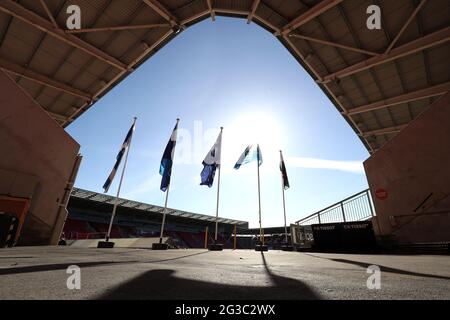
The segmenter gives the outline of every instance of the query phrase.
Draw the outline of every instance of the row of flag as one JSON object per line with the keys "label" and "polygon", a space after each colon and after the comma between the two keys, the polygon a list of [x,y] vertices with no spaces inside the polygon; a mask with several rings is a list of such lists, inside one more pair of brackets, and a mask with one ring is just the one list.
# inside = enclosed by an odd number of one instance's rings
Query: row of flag
{"label": "row of flag", "polygon": [[[174,156],[177,139],[177,135],[179,120],[178,118],[165,149],[161,160],[159,172],[162,177],[160,188],[163,192],[166,192],[166,199],[160,236],[160,243],[162,243],[163,232],[172,170]],[[201,180],[200,185],[205,185],[209,187],[213,185],[216,172],[220,167],[221,161],[222,127],[216,141],[206,156],[202,163],[203,169],[200,174]],[[105,194],[109,189],[125,154],[125,161],[113,211],[106,239],[108,241],[115,214],[122,181],[125,170],[129,150],[136,123],[135,117],[133,124],[129,130],[118,154],[114,166],[103,187]],[[260,242],[262,238],[261,213],[260,191],[259,168],[262,164],[263,160],[259,144],[255,146],[251,145],[247,146],[242,154],[234,165],[234,169],[238,170],[241,166],[253,161],[257,161],[258,175],[259,222],[260,226]],[[284,200],[284,190],[290,188],[285,163],[280,150],[280,168],[282,180],[283,200],[283,205],[285,221],[286,237],[286,243],[287,241],[286,216]],[[217,192],[216,221],[216,233],[215,238],[217,242],[218,213],[219,199],[219,186]],[[220,183],[220,170],[219,173],[219,179],[218,186]]]}
{"label": "row of flag", "polygon": [[[216,141],[206,156],[202,163],[204,167],[200,174],[201,180],[200,185],[205,185],[212,188],[216,171],[220,165],[221,159],[222,129]],[[161,161],[159,172],[162,177],[160,188],[164,193],[167,190],[170,184],[171,175],[174,155],[177,138],[177,133],[179,121],[178,119],[163,154]],[[110,186],[119,167],[125,153],[130,144],[135,128],[135,122],[129,130],[118,154],[116,158],[116,162],[111,172],[103,186],[104,192],[108,192]],[[256,160],[261,167],[263,161],[262,154],[259,145],[248,145],[234,166],[234,169],[238,169],[243,165]],[[282,177],[283,188],[286,190],[290,187],[286,168],[282,154],[280,152],[280,169]]]}

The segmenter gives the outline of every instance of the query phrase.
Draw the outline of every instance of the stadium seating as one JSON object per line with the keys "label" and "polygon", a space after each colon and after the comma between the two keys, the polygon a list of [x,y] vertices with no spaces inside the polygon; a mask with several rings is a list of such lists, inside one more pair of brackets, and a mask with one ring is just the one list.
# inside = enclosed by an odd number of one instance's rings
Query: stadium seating
{"label": "stadium seating", "polygon": [[204,247],[204,244],[202,244],[200,239],[198,239],[198,234],[196,233],[187,232],[183,231],[179,231],[178,234],[185,243],[191,248],[200,248]]}
{"label": "stadium seating", "polygon": [[[72,218],[67,218],[64,228],[65,239],[70,240],[93,239],[100,239],[105,237],[109,226],[107,222],[97,222],[81,220]],[[175,247],[180,248],[204,248],[205,234],[204,232],[196,232],[184,230],[182,231],[166,230],[163,235],[170,237]],[[111,230],[110,238],[129,238],[152,237],[159,236],[159,231],[149,231],[150,229],[139,226],[122,225],[114,224]],[[218,237],[218,243],[223,243],[225,248],[233,248],[233,241],[232,237],[228,236],[225,238],[219,234]],[[209,233],[208,243],[214,243],[214,233]],[[238,241],[238,243],[238,249],[240,246]]]}
{"label": "stadium seating", "polygon": [[[105,233],[105,235],[108,231],[109,225],[107,224],[94,222],[90,222],[90,223],[95,229],[98,233]],[[113,224],[110,235],[111,238],[122,238],[120,231],[118,226]]]}

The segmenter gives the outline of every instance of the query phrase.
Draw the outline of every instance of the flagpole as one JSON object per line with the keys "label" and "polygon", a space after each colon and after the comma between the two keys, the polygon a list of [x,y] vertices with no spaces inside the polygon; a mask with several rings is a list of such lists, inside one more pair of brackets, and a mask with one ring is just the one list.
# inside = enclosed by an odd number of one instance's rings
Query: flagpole
{"label": "flagpole", "polygon": [[261,208],[260,189],[260,179],[259,160],[259,154],[258,156],[259,145],[257,145],[257,166],[258,187],[258,193],[259,211],[259,216],[260,234],[260,245],[262,245],[263,244],[262,239],[262,232],[261,213]]}
{"label": "flagpole", "polygon": [[[129,144],[127,148],[124,165],[122,171],[120,180],[115,200],[112,214],[107,234],[105,239],[107,243],[110,239],[110,235],[113,223],[115,217],[118,204],[118,201],[122,184],[127,164],[128,157],[130,148],[131,148],[132,136],[131,136]],[[133,130],[136,123],[137,117],[134,117],[133,126]]]}
{"label": "flagpole", "polygon": [[164,209],[163,214],[163,218],[160,231],[160,236],[159,243],[162,243],[163,234],[165,222],[167,207],[169,193],[170,185],[170,183],[167,188],[166,193]]}
{"label": "flagpole", "polygon": [[[215,229],[215,243],[217,243],[218,231],[218,221],[219,203],[220,185],[221,164],[221,154],[220,152],[219,164],[217,170],[218,168],[218,176],[217,191],[216,210]],[[221,127],[220,135],[222,141],[222,134],[223,128],[224,127]],[[221,141],[220,142],[220,148],[221,146]]]}
{"label": "flagpole", "polygon": [[[285,193],[284,184],[283,175],[281,175],[282,194],[283,204],[284,220],[285,236],[285,241],[287,245],[288,243],[288,236],[287,229],[286,216],[285,199]],[[283,160],[282,153],[281,149],[280,151],[280,155],[281,161]]]}
{"label": "flagpole", "polygon": [[[166,216],[168,200],[169,193],[170,187],[170,181],[169,183],[166,190],[166,195],[164,208],[162,224],[161,225],[160,236],[159,243],[162,244],[163,233],[164,229]],[[176,126],[178,129],[178,124],[180,120],[181,119],[177,118],[177,122]],[[170,177],[172,176],[172,172],[170,172]],[[174,149],[173,152],[175,151]]]}

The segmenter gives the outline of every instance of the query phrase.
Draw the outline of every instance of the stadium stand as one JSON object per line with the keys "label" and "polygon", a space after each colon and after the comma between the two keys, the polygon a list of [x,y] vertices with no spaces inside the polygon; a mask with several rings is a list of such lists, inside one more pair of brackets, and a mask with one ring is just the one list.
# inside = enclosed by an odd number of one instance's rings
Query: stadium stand
{"label": "stadium stand", "polygon": [[[113,205],[113,197],[85,190],[75,188],[71,196],[68,207],[69,214],[64,227],[64,235],[66,240],[93,239],[103,239],[107,233]],[[162,217],[162,207],[142,203],[124,199],[119,199],[119,205],[114,223],[111,232],[111,238],[132,238],[155,237],[159,236],[160,225]],[[168,210],[164,235],[169,237],[176,248],[205,248],[205,229],[215,230],[215,217],[171,209]],[[231,236],[235,225],[242,232],[248,228],[248,222],[222,218],[219,217],[218,236],[218,242],[225,244],[225,248],[232,248]],[[208,238],[209,243],[214,242],[214,234],[210,232]]]}

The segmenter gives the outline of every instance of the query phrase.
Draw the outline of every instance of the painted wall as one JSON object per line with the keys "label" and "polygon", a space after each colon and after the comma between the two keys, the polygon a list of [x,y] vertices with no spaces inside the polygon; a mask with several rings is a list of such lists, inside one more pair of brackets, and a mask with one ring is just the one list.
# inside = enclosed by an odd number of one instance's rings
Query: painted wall
{"label": "painted wall", "polygon": [[31,198],[29,213],[26,218],[18,244],[29,245],[55,244],[54,238],[59,232],[65,218],[63,210],[59,210],[59,205],[63,199],[68,180],[72,173],[77,155],[79,151],[79,144],[75,141],[29,96],[22,90],[4,73],[0,70],[0,195],[25,198]]}
{"label": "painted wall", "polygon": [[[450,242],[450,92],[437,101],[401,132],[364,162],[365,169],[377,214],[377,218],[374,224],[377,234],[384,236],[392,235],[392,239],[402,244],[428,242]],[[376,191],[383,188],[387,193],[387,198],[383,200],[377,198]]]}

